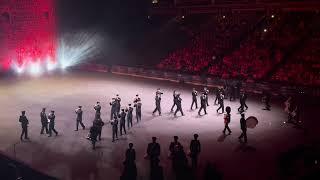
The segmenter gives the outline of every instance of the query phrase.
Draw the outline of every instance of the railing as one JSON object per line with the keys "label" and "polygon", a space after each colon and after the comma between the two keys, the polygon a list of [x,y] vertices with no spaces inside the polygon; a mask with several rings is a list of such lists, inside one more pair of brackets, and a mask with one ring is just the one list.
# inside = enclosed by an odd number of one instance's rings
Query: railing
{"label": "railing", "polygon": [[[224,79],[213,77],[208,77],[183,73],[179,73],[149,68],[138,67],[118,66],[109,66],[97,64],[84,64],[76,68],[77,69],[98,72],[107,72],[115,74],[137,77],[151,79],[181,83],[189,84],[197,86],[220,87],[231,83],[239,81],[234,79]],[[242,82],[242,88],[246,90],[247,92],[257,94],[262,94],[263,91],[267,91],[271,92],[275,96],[286,96],[290,94],[302,93],[306,95],[316,97],[320,97],[320,87],[308,87],[293,85],[288,85],[278,84],[266,82],[256,82],[252,80],[250,81]]]}

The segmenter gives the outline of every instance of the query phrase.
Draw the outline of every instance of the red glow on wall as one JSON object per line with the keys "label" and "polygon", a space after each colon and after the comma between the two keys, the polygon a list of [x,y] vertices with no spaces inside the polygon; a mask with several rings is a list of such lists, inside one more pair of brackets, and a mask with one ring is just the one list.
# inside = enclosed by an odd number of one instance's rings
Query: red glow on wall
{"label": "red glow on wall", "polygon": [[20,66],[28,61],[46,61],[49,56],[51,60],[55,61],[56,41],[56,23],[55,4],[55,0],[0,0],[0,63],[2,66],[2,70],[8,70],[10,67],[10,63],[15,62]]}

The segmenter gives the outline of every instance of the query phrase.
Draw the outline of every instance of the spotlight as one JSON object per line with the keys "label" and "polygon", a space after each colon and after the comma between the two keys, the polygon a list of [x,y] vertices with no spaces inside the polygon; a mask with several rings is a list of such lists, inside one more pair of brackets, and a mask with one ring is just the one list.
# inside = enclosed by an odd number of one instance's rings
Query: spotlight
{"label": "spotlight", "polygon": [[186,17],[183,15],[182,18],[183,19]]}
{"label": "spotlight", "polygon": [[226,17],[225,15],[222,16],[224,20]]}
{"label": "spotlight", "polygon": [[267,29],[266,28],[262,31],[267,32]]}
{"label": "spotlight", "polygon": [[48,57],[46,62],[47,64],[47,70],[50,71],[54,70],[56,67],[57,63],[50,59],[52,58]]}
{"label": "spotlight", "polygon": [[29,71],[31,75],[39,75],[41,73],[41,69],[39,61],[35,61],[37,62],[31,62],[30,66],[30,70]]}
{"label": "spotlight", "polygon": [[272,18],[274,18],[276,16],[272,14],[271,17]]}

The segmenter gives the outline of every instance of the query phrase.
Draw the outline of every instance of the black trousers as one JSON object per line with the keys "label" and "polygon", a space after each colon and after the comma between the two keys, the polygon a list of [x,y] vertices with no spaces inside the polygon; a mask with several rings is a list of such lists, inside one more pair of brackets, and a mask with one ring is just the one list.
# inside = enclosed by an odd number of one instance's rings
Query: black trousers
{"label": "black trousers", "polygon": [[116,110],[111,110],[110,120],[113,120],[114,116],[117,116],[117,114]]}
{"label": "black trousers", "polygon": [[128,129],[133,126],[132,121],[132,117],[128,117],[130,118],[127,118],[127,125]]}
{"label": "black trousers", "polygon": [[27,126],[23,127],[22,126],[22,130],[20,138],[21,139],[22,139],[23,135],[26,140],[28,137],[28,130]]}
{"label": "black trousers", "polygon": [[47,135],[49,132],[48,128],[48,124],[46,123],[42,123],[42,126],[40,134],[43,134],[45,129]]}
{"label": "black trousers", "polygon": [[178,114],[176,113],[180,111],[183,117],[184,114],[182,109],[183,108],[178,106],[174,114],[174,115]]}
{"label": "black trousers", "polygon": [[191,108],[192,110],[194,103],[195,105],[197,110],[198,107],[197,102],[197,100],[195,99],[192,100]]}
{"label": "black trousers", "polygon": [[207,106],[209,106],[208,101],[208,96],[206,96],[206,102]]}
{"label": "black trousers", "polygon": [[79,124],[81,125],[84,130],[85,128],[85,127],[83,123],[81,122],[83,121],[77,120],[76,125],[76,130],[78,130]]}
{"label": "black trousers", "polygon": [[248,131],[246,129],[242,129],[242,132],[240,136],[239,135],[239,139],[244,138],[244,142],[247,142],[247,135],[246,131]]}
{"label": "black trousers", "polygon": [[171,108],[171,112],[173,112],[173,109],[176,105],[175,101]]}
{"label": "black trousers", "polygon": [[49,125],[49,136],[53,135],[52,134],[52,130],[57,136],[58,132],[55,130],[54,125]]}
{"label": "black trousers", "polygon": [[222,113],[224,113],[224,104],[222,103],[220,103],[220,105],[218,109],[216,110],[217,112],[221,109],[222,109]]}
{"label": "black trousers", "polygon": [[196,168],[198,163],[198,154],[192,154],[191,156],[191,160],[192,168]]}
{"label": "black trousers", "polygon": [[126,134],[125,123],[120,123],[120,135],[122,135],[122,131],[123,129],[125,134]]}
{"label": "black trousers", "polygon": [[219,99],[218,95],[217,94],[214,102],[214,104],[217,104],[217,102]]}
{"label": "black trousers", "polygon": [[153,110],[153,114],[158,111],[160,116],[161,114],[161,109],[160,105],[157,105],[154,111]]}
{"label": "black trousers", "polygon": [[206,110],[206,106],[201,106],[198,112],[199,116],[200,115],[202,108],[204,110],[205,114],[207,114]]}
{"label": "black trousers", "polygon": [[228,125],[229,125],[229,123],[225,123],[225,127],[223,131],[224,134],[226,131],[227,129],[230,134],[231,132],[231,131]]}
{"label": "black trousers", "polygon": [[136,116],[137,122],[141,121],[141,111],[137,111],[136,114]]}
{"label": "black trousers", "polygon": [[111,141],[115,141],[115,138],[118,138],[118,127],[113,127],[112,132],[112,138],[113,140]]}

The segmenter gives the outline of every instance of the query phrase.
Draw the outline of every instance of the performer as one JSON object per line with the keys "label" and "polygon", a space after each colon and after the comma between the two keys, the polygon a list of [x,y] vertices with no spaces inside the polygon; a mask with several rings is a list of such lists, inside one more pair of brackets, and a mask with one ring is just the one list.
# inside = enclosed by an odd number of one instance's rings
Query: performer
{"label": "performer", "polygon": [[191,109],[190,107],[191,111],[193,108],[194,103],[196,107],[196,109],[198,109],[197,100],[198,93],[195,88],[193,88],[192,95],[192,100]]}
{"label": "performer", "polygon": [[141,100],[142,99],[138,98],[134,101],[134,106],[136,109],[136,116],[137,122],[141,121],[141,107],[142,105]]}
{"label": "performer", "polygon": [[42,126],[40,134],[43,134],[44,129],[45,130],[47,135],[49,133],[48,128],[48,121],[47,116],[45,112],[46,108],[42,108],[42,110],[40,114],[41,122]]}
{"label": "performer", "polygon": [[161,150],[160,152],[160,144],[156,142],[157,138],[156,137],[152,137],[152,142],[148,144],[147,151],[147,157],[150,161],[150,167],[153,167],[155,163],[159,158]]}
{"label": "performer", "polygon": [[218,87],[215,92],[216,95],[214,103],[216,106],[218,100],[218,102],[219,102],[221,91],[220,87],[219,89]]}
{"label": "performer", "polygon": [[93,126],[94,126],[96,127],[97,135],[100,142],[101,140],[102,127],[104,126],[104,122],[102,120],[100,116],[100,113],[97,113],[93,122]]}
{"label": "performer", "polygon": [[271,105],[269,104],[270,102],[270,94],[268,92],[264,91],[263,94],[262,102],[264,103],[265,107],[263,110],[267,110],[270,111],[271,109]]}
{"label": "performer", "polygon": [[190,156],[192,160],[192,167],[195,168],[196,168],[198,163],[197,164],[198,160],[198,155],[200,154],[201,150],[201,145],[199,140],[198,139],[198,134],[194,134],[194,139],[191,141],[190,146]]}
{"label": "performer", "polygon": [[182,105],[181,104],[182,100],[180,96],[180,94],[176,94],[176,102],[177,108],[174,114],[175,117],[178,111],[180,111],[182,116],[184,116],[183,110],[182,109]]}
{"label": "performer", "polygon": [[226,108],[226,110],[227,114],[225,114],[224,119],[225,127],[223,131],[224,135],[225,133],[225,131],[228,130],[229,134],[230,135],[232,131],[231,131],[229,127],[229,123],[231,122],[231,113],[230,115],[231,111],[231,109],[228,105]]}
{"label": "performer", "polygon": [[94,108],[96,112],[97,115],[97,113],[101,114],[101,109],[100,102],[97,102],[95,106],[94,107]]}
{"label": "performer", "polygon": [[96,147],[97,135],[98,137],[99,131],[99,127],[95,125],[93,125],[90,129],[90,138],[92,145],[92,147],[93,151]]}
{"label": "performer", "polygon": [[120,112],[121,102],[121,97],[120,99],[119,94],[117,94],[115,99],[116,105],[116,112],[118,116]]}
{"label": "performer", "polygon": [[49,136],[47,137],[51,137],[52,135],[52,130],[56,135],[57,137],[58,133],[55,129],[55,116],[54,111],[51,111],[51,112],[48,117],[49,121]]}
{"label": "performer", "polygon": [[83,123],[82,122],[82,117],[83,111],[82,110],[82,106],[77,106],[79,107],[75,110],[76,116],[77,114],[76,121],[76,130],[74,131],[78,131],[78,129],[79,123],[82,127],[84,131],[85,127]]}
{"label": "performer", "polygon": [[204,93],[206,96],[206,105],[209,106],[208,102],[209,94],[209,89],[206,87],[204,87]]}
{"label": "performer", "polygon": [[129,147],[126,151],[125,156],[126,158],[123,164],[124,164],[124,169],[122,174],[120,178],[120,180],[136,180],[137,178],[137,170],[135,162],[136,156],[135,149],[133,149],[133,144],[131,143],[129,143]]}
{"label": "performer", "polygon": [[222,113],[224,113],[224,95],[221,93],[219,97],[220,97],[219,100],[219,102],[218,102],[220,106],[219,107],[216,111],[218,114],[219,112],[219,110],[222,109]]}
{"label": "performer", "polygon": [[127,110],[127,123],[128,129],[133,126],[132,121],[133,113],[133,109],[131,105],[132,104],[129,104],[129,108]]}
{"label": "performer", "polygon": [[198,112],[199,117],[202,109],[203,109],[205,113],[206,114],[207,114],[206,109],[206,105],[207,105],[206,101],[206,97],[205,93],[202,93],[201,97],[200,95],[201,106]]}
{"label": "performer", "polygon": [[154,110],[152,114],[154,115],[155,112],[158,111],[160,116],[161,116],[161,96],[160,95],[156,95],[155,100],[156,108]]}
{"label": "performer", "polygon": [[110,102],[111,110],[110,120],[114,119],[112,118],[116,116],[117,116],[117,112],[116,114],[117,110],[117,103],[115,98],[112,98],[112,101]]}
{"label": "performer", "polygon": [[243,139],[244,137],[244,143],[247,143],[247,135],[246,131],[247,133],[247,128],[246,124],[245,115],[243,114],[241,114],[240,125],[241,130],[242,132],[240,136],[238,137],[241,142],[242,137]]}
{"label": "performer", "polygon": [[119,117],[115,116],[114,116],[112,121],[111,119],[112,131],[112,142],[114,142],[116,137],[117,140],[118,138],[118,118]]}
{"label": "performer", "polygon": [[21,142],[23,139],[23,135],[25,139],[29,139],[28,134],[28,126],[29,122],[25,114],[25,111],[20,112],[22,113],[20,117],[19,116],[19,121],[21,124],[22,130],[20,138]]}
{"label": "performer", "polygon": [[245,92],[242,92],[240,96],[240,107],[238,108],[238,112],[243,113],[244,111],[244,107],[245,107],[247,111],[248,107],[246,104],[246,102],[247,96]]}
{"label": "performer", "polygon": [[120,135],[122,135],[122,130],[124,130],[125,135],[126,133],[125,125],[126,113],[124,109],[122,109],[121,112],[118,117],[120,118]]}
{"label": "performer", "polygon": [[174,141],[170,143],[169,149],[170,153],[170,157],[172,160],[172,165],[174,172],[178,172],[180,166],[181,161],[180,157],[181,159],[180,153],[183,149],[183,147],[180,143],[179,141],[178,143],[178,136],[174,136]]}
{"label": "performer", "polygon": [[173,104],[171,108],[171,111],[169,112],[173,112],[174,105],[175,107],[177,104],[177,94],[175,89],[173,92]]}

